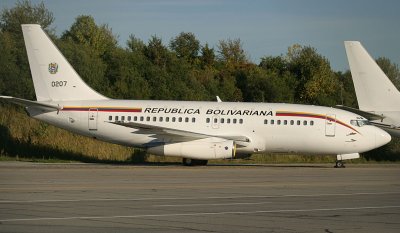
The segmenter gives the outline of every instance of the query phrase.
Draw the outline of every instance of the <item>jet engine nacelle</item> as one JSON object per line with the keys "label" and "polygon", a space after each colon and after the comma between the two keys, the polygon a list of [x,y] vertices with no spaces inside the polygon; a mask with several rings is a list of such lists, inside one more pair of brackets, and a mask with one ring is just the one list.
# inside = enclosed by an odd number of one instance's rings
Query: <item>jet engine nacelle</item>
{"label": "jet engine nacelle", "polygon": [[172,143],[148,148],[148,152],[157,155],[174,156],[178,156],[186,158],[202,160],[216,159],[220,159],[233,158],[235,154],[235,148],[233,140],[226,140],[217,142],[213,142],[201,140],[197,140],[195,141],[184,142],[178,143]]}

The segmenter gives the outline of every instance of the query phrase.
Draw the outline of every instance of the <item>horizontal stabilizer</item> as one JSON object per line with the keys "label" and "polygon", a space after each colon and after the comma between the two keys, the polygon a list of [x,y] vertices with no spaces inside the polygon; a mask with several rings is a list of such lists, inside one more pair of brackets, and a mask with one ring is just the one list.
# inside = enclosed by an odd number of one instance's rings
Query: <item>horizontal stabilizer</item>
{"label": "horizontal stabilizer", "polygon": [[377,120],[382,120],[386,117],[385,116],[376,114],[371,112],[368,112],[353,108],[341,105],[337,105],[336,108],[342,109],[347,111],[352,112],[359,115],[364,117],[370,121]]}
{"label": "horizontal stabilizer", "polygon": [[14,97],[8,96],[0,96],[0,99],[10,102],[26,107],[42,107],[40,108],[45,109],[48,111],[57,111],[61,109],[61,107],[59,106],[41,102],[28,100]]}

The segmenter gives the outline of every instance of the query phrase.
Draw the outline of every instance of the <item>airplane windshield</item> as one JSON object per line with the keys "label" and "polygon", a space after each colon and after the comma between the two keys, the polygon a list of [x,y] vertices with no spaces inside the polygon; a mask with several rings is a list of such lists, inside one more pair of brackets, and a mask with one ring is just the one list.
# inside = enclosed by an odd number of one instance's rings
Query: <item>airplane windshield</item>
{"label": "airplane windshield", "polygon": [[350,123],[355,126],[361,127],[365,125],[370,125],[369,121],[367,120],[351,120]]}

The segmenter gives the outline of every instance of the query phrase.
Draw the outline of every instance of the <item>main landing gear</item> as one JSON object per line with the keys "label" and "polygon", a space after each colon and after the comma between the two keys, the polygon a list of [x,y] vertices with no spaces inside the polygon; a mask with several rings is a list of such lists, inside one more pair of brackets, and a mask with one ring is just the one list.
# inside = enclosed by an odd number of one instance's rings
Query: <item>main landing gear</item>
{"label": "main landing gear", "polygon": [[335,166],[333,167],[338,168],[345,168],[344,162],[341,160],[337,160]]}
{"label": "main landing gear", "polygon": [[183,158],[183,165],[188,166],[203,166],[207,165],[208,161],[209,160],[200,160],[187,158]]}

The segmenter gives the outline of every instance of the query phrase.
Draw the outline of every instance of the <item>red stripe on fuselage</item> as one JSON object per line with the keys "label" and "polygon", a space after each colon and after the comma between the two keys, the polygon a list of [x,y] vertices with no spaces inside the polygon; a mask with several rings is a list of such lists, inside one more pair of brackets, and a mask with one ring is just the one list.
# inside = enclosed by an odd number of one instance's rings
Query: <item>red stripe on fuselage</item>
{"label": "red stripe on fuselage", "polygon": [[95,107],[65,107],[61,110],[64,111],[90,111],[88,110],[95,111],[97,108],[97,111],[104,112],[138,112],[138,113],[142,112],[142,109],[140,108],[113,108]]}
{"label": "red stripe on fuselage", "polygon": [[292,112],[281,112],[277,111],[276,114],[276,116],[284,116],[297,117],[316,118],[320,119],[324,119],[335,122],[340,123],[338,124],[342,125],[359,133],[358,131],[349,125],[337,119],[330,117],[326,115],[322,115],[309,113],[305,113],[299,112],[300,113]]}

